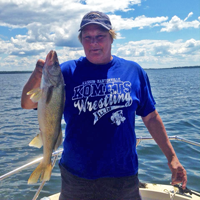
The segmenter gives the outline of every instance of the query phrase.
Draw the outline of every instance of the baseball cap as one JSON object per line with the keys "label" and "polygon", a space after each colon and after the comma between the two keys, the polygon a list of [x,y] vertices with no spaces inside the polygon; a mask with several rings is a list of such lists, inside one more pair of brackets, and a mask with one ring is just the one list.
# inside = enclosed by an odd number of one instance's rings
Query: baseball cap
{"label": "baseball cap", "polygon": [[103,27],[108,30],[112,29],[112,25],[108,16],[105,14],[101,12],[97,11],[92,11],[90,12],[85,15],[84,16],[81,22],[79,31],[81,31],[86,25],[93,24],[97,24],[102,26]]}

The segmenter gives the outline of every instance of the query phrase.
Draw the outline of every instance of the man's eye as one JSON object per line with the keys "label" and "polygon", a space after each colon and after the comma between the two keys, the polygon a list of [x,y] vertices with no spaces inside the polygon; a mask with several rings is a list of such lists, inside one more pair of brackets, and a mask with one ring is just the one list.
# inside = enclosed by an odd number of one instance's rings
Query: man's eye
{"label": "man's eye", "polygon": [[87,36],[83,39],[90,40],[92,38],[89,36]]}
{"label": "man's eye", "polygon": [[104,38],[104,36],[102,35],[98,35],[97,38],[99,40]]}

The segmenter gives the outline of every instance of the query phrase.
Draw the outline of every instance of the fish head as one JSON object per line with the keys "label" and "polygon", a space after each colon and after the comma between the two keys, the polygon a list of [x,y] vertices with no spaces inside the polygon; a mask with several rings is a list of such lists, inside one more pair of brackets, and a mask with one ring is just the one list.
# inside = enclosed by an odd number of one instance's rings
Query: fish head
{"label": "fish head", "polygon": [[46,58],[45,65],[46,69],[49,73],[49,74],[53,76],[56,75],[60,74],[61,70],[60,69],[59,61],[58,60],[57,53],[55,51],[51,50],[48,54]]}
{"label": "fish head", "polygon": [[46,58],[45,63],[43,69],[43,73],[45,81],[48,82],[50,81],[53,85],[57,84],[60,81],[62,81],[62,75],[58,59],[56,51],[51,50],[48,54]]}

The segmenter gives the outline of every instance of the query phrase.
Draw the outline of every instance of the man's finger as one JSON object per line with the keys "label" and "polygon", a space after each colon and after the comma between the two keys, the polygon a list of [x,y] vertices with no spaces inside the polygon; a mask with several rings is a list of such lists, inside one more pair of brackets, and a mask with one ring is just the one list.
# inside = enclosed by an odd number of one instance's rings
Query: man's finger
{"label": "man's finger", "polygon": [[172,175],[172,185],[176,184],[177,174],[177,170],[173,170]]}
{"label": "man's finger", "polygon": [[182,188],[185,189],[186,188],[187,180],[187,175],[185,170],[182,180]]}
{"label": "man's finger", "polygon": [[41,59],[39,59],[36,64],[36,67],[43,68],[45,61]]}

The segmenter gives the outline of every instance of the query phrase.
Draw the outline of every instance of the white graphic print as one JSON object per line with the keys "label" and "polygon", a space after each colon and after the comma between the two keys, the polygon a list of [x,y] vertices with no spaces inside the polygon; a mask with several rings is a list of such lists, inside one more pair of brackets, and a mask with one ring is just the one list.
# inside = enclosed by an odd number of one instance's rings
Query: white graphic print
{"label": "white graphic print", "polygon": [[74,90],[74,94],[72,98],[74,102],[74,107],[79,109],[79,115],[83,112],[90,111],[88,112],[93,112],[94,118],[94,124],[96,124],[103,116],[109,112],[120,108],[127,107],[131,106],[132,102],[132,99],[130,94],[131,92],[131,83],[128,81],[121,81],[120,78],[114,78],[110,79],[92,80],[85,81],[80,85],[75,87]]}
{"label": "white graphic print", "polygon": [[114,124],[115,122],[118,126],[122,123],[120,122],[124,122],[126,119],[123,115],[123,111],[121,110],[118,111],[112,114],[111,119],[113,122]]}

